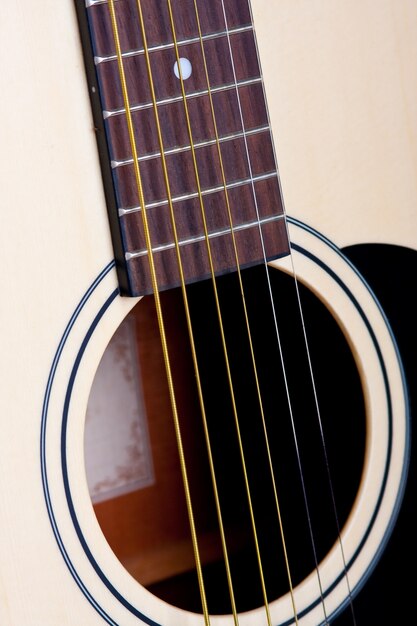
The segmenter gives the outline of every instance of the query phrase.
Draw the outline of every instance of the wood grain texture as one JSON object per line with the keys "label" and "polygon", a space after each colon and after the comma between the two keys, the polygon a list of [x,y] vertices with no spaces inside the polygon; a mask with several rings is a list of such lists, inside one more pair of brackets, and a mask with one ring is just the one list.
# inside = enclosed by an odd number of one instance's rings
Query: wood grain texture
{"label": "wood grain texture", "polygon": [[[287,252],[287,234],[285,222],[281,220],[262,225],[262,241],[259,232],[259,227],[255,226],[248,230],[234,232],[238,253],[239,267],[243,268],[276,258],[277,245]],[[191,244],[180,247],[180,253],[185,282],[190,283],[212,277],[206,241],[196,241]],[[159,290],[164,290],[181,284],[176,251],[173,247],[153,254]],[[226,234],[218,237],[214,237],[209,240],[215,275],[236,271],[237,265],[231,234]],[[130,259],[130,269],[134,284],[141,285],[149,285],[148,292],[152,292],[152,283],[147,255]]]}
{"label": "wood grain texture", "polygon": [[[275,216],[272,210],[275,206],[281,207],[278,216],[282,213],[277,177],[255,182],[256,199],[263,200],[255,205],[253,190],[250,182],[238,188],[231,188],[228,192],[234,226],[237,227],[257,221],[257,208],[261,219]],[[177,232],[180,241],[198,237],[204,234],[202,215],[199,198],[175,202],[175,212]],[[223,190],[204,196],[204,203],[208,232],[212,233],[231,228]],[[171,243],[173,238],[168,205],[163,205],[148,210],[148,220],[152,241],[155,246]],[[146,243],[143,236],[142,217],[139,210],[122,216],[121,221],[127,248],[132,251],[146,250]],[[166,228],[166,232],[160,227],[162,223]]]}
{"label": "wood grain texture", "polygon": [[[147,42],[149,46],[154,46],[173,42],[167,3],[148,0],[141,0],[141,5],[146,24]],[[121,47],[123,52],[142,49],[143,45],[137,6],[137,0],[119,0],[116,4],[116,13],[120,28]],[[94,34],[95,55],[100,56],[114,55],[115,49],[110,18],[107,4],[100,4],[89,9],[90,20]],[[199,35],[195,9],[194,0],[185,0],[180,3],[173,3],[173,11],[177,38],[179,42]],[[221,0],[215,0],[210,2],[197,2],[201,30],[203,35],[215,33],[226,29]],[[251,21],[249,7],[247,1],[229,0],[225,5],[229,29],[249,25]]]}
{"label": "wood grain texture", "polygon": [[[157,106],[162,132],[164,148],[168,150],[178,147],[191,145],[187,131],[185,110],[183,101],[175,101]],[[217,129],[220,138],[243,132],[236,89],[230,89],[213,93],[212,97]],[[261,83],[239,87],[239,98],[246,130],[250,131],[268,125],[268,118]],[[132,111],[132,119],[137,149],[140,156],[150,155],[160,151],[157,133],[154,111],[150,108]],[[192,127],[194,144],[212,140],[216,137],[210,106],[210,99],[208,95],[201,95],[187,100],[189,115],[193,123]],[[106,123],[111,158],[118,161],[131,159],[131,149],[126,119],[125,115],[118,115],[107,118]]]}

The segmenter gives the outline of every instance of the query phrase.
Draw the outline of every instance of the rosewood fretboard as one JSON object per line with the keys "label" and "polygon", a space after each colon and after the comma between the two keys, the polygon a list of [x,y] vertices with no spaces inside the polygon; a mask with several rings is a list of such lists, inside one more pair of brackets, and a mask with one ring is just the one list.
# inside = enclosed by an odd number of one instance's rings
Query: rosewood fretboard
{"label": "rosewood fretboard", "polygon": [[[191,63],[192,73],[184,82],[186,106],[183,99],[180,81],[173,70],[176,60],[173,34],[166,0],[140,0],[142,9],[169,183],[186,283],[210,276],[208,246],[203,225],[204,214],[209,235],[209,243],[216,275],[236,269],[236,256],[232,239],[232,229],[236,240],[239,266],[244,267],[287,254],[288,244],[273,148],[249,5],[245,0],[198,0],[198,12],[202,38],[199,32],[194,0],[175,0],[172,4],[179,55]],[[179,285],[180,279],[155,114],[145,58],[137,0],[116,0],[115,5],[117,22],[145,204],[141,206],[135,175],[114,36],[108,3],[102,0],[79,1],[78,11],[86,49],[85,55],[97,125],[104,173],[108,173],[106,188],[122,291],[131,295],[140,295],[152,291],[148,255],[144,233],[142,211],[146,209],[159,290]],[[221,153],[220,159],[210,100],[211,94]],[[194,146],[201,193],[199,193],[191,146]],[[186,105],[191,123],[191,137],[187,126]],[[209,81],[204,70],[203,51],[206,59]],[[225,191],[221,160],[226,183]],[[231,221],[227,208],[229,202]]]}

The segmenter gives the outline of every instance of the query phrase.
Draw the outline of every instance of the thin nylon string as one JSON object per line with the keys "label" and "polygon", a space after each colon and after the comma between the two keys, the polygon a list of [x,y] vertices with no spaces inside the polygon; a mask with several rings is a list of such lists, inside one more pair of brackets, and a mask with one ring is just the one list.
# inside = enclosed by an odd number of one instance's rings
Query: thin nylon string
{"label": "thin nylon string", "polygon": [[239,260],[232,215],[222,154],[210,82],[198,7],[197,0],[194,0],[194,5],[200,43],[211,113],[212,118],[224,192],[236,264],[238,278],[250,350],[253,370],[259,404],[270,473],[273,489],[282,545],[294,616],[296,625],[298,622],[292,580],[288,556],[276,483],[266,423],[257,367],[256,362],[244,289]]}
{"label": "thin nylon string", "polygon": [[[325,618],[325,623],[328,624],[328,620],[324,600],[321,578],[318,566],[318,561],[309,505],[308,500],[297,435],[295,426],[295,422],[283,353],[271,284],[268,268],[264,240],[260,222],[259,211],[255,187],[253,180],[252,168],[245,127],[237,80],[233,51],[232,49],[224,0],[221,0],[226,33],[231,61],[240,119],[241,122],[250,177],[252,181],[251,187],[259,226],[259,231],[264,260],[265,270],[273,316],[275,329],[283,374],[292,430],[298,465],[304,503],[306,511],[307,521],[318,583],[323,611]],[[253,17],[251,14],[252,22],[253,24]],[[282,190],[280,190],[282,199]]]}
{"label": "thin nylon string", "polygon": [[213,459],[201,382],[192,324],[184,275],[173,205],[171,188],[169,180],[161,128],[157,104],[153,77],[142,9],[141,0],[137,0],[137,5],[145,57],[154,113],[162,164],[163,173],[169,207],[181,284],[186,319],[189,337],[198,395],[203,424],[215,502],[224,559],[234,622],[238,626],[238,618],[230,567],[226,540]]}
{"label": "thin nylon string", "polygon": [[185,460],[173,381],[162,311],[153,256],[149,229],[146,212],[142,182],[139,165],[136,143],[130,109],[130,105],[122,57],[117,23],[114,6],[114,0],[109,0],[109,5],[112,27],[116,49],[119,72],[121,83],[134,167],[135,177],[140,203],[147,249],[149,258],[150,270],[163,353],[173,417],[182,475],[195,559],[205,625],[209,626],[210,622],[202,573],[202,569],[190,492]]}
{"label": "thin nylon string", "polygon": [[215,276],[214,267],[209,238],[205,214],[204,203],[198,170],[193,138],[181,66],[175,26],[171,2],[171,0],[167,0],[171,28],[180,81],[189,138],[198,194],[201,210],[203,225],[212,280],[216,307],[218,318],[228,380],[234,417],[246,491],[257,559],[263,596],[264,604],[268,626],[272,626],[262,564],[251,496],[241,436],[233,384],[221,312]]}

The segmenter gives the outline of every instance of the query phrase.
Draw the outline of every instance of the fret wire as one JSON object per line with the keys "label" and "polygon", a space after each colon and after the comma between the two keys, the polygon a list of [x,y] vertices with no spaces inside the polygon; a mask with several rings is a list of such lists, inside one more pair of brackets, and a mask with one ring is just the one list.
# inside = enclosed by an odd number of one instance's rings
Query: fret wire
{"label": "fret wire", "polygon": [[[298,626],[298,621],[292,581],[280,507],[272,458],[259,379],[245,294],[238,256],[238,252],[233,229],[233,221],[228,192],[226,179],[218,133],[214,106],[211,94],[207,63],[204,49],[204,45],[200,23],[197,0],[194,0],[195,10],[200,38],[200,42],[209,96],[211,110],[217,144],[226,202],[237,268],[237,272],[242,301],[243,311],[246,325],[254,378],[256,387],[264,438],[267,454],[270,477],[272,484],[279,527],[282,544],[292,606],[296,626]],[[258,540],[249,487],[247,480],[243,449],[241,449],[241,454],[246,482],[246,486],[258,563],[267,620],[269,626],[271,626],[271,620]],[[245,144],[249,167],[249,174],[253,178],[246,137],[249,133],[245,129],[238,88],[236,87],[240,115],[242,123],[242,133]],[[230,43],[231,30],[229,30],[223,0],[222,4],[225,26],[235,83],[236,77],[233,55]],[[257,216],[257,224],[261,238],[263,253],[265,259],[265,250],[259,213],[255,194],[254,197]],[[254,184],[252,180],[252,188],[255,192]],[[239,438],[239,426],[237,425]]]}
{"label": "fret wire", "polygon": [[[277,172],[274,171],[261,175],[232,182],[227,184],[227,189],[231,189],[242,186],[247,184],[251,184],[252,181],[257,182],[277,177]],[[199,192],[194,192],[192,193],[173,197],[172,200],[174,203],[191,199],[199,198]],[[224,191],[224,185],[213,187],[200,191],[203,196],[219,192]],[[119,216],[141,211],[141,207],[139,206],[125,209],[120,207],[118,211]],[[168,200],[163,200],[150,203],[145,205],[146,210],[168,205]]]}
{"label": "fret wire", "polygon": [[[260,83],[262,83],[262,77],[257,77],[251,79],[243,80],[236,83],[235,82],[224,85],[211,88],[211,93],[215,93],[232,90],[236,89],[236,84],[239,88]],[[126,113],[125,107],[111,110],[103,110],[103,118],[106,119],[113,116],[122,115]],[[181,102],[184,96],[180,95],[175,97],[162,99],[157,101],[157,106],[165,105],[176,102]],[[134,112],[152,108],[153,102],[130,106],[130,112]],[[208,95],[208,90],[206,89],[189,93],[185,96],[187,100],[201,96]]]}
{"label": "fret wire", "polygon": [[[208,239],[213,239],[233,233],[243,231],[252,228],[257,228],[259,223],[257,220],[241,224],[235,225],[217,231],[213,231],[208,234]],[[179,246],[184,246],[205,241],[207,235],[198,235],[200,236],[179,240]],[[125,257],[127,261],[139,257],[147,256],[148,252],[145,248],[138,251],[125,253]],[[284,215],[274,215],[261,219],[261,225],[265,225],[274,222],[284,220]],[[156,253],[175,248],[176,243],[168,243],[153,247],[151,252]]]}
{"label": "fret wire", "polygon": [[[175,48],[173,43],[168,43],[166,44],[162,44],[150,46],[148,50],[149,53],[166,50]],[[116,55],[109,55],[105,56],[95,56],[94,61],[96,65],[117,60]],[[226,31],[219,31],[221,32],[210,33],[203,36],[203,40],[206,41],[217,39],[226,36]],[[122,58],[129,58],[144,55],[144,50],[142,47],[141,49],[129,51],[122,54]],[[181,46],[193,44],[201,42],[199,36],[178,41],[178,45]],[[230,31],[231,34],[238,34],[253,30],[252,24],[247,26],[237,27]]]}
{"label": "fret wire", "polygon": [[[181,429],[179,421],[178,411],[168,347],[160,296],[158,288],[158,280],[152,250],[150,231],[147,218],[146,208],[142,213],[143,226],[148,254],[150,272],[161,342],[171,406],[176,440],[185,495],[186,505],[189,521],[193,548],[202,603],[205,625],[210,626],[202,573],[202,567],[199,550],[187,471],[184,453]],[[128,91],[120,45],[118,28],[114,4],[114,0],[109,0],[109,9],[118,60],[119,75],[121,83],[126,112],[126,118],[134,163],[135,178],[140,204],[145,208],[144,193],[140,169],[137,157],[137,151],[135,135],[131,116]],[[144,46],[146,46],[146,37],[143,31]],[[140,10],[140,0],[137,1]],[[148,79],[151,81],[151,74]],[[156,108],[155,97],[154,102]]]}
{"label": "fret wire", "polygon": [[[173,148],[164,151],[164,155],[166,156],[183,153],[191,150],[191,145],[186,145]],[[243,137],[243,132],[238,132],[217,138],[220,143],[235,140]],[[127,165],[131,165],[133,163],[133,159],[129,158],[124,160],[111,160],[111,167],[114,169]],[[198,149],[204,147],[216,145],[217,139],[213,139],[194,143],[194,148]],[[246,134],[249,135],[254,135],[269,131],[270,129],[269,125],[265,125],[260,127],[248,130]],[[161,152],[154,152],[138,157],[139,162],[145,161],[161,157]]]}
{"label": "fret wire", "polygon": [[[109,4],[110,0],[85,0],[85,4],[87,8],[97,5],[104,4]],[[112,0],[117,3],[119,1],[117,0]]]}

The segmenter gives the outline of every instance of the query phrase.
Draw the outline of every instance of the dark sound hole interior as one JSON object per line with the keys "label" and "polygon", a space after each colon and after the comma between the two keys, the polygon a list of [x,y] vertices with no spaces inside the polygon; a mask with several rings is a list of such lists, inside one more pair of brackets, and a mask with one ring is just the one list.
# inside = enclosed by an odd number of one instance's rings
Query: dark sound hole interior
{"label": "dark sound hole interior", "polygon": [[[292,581],[294,587],[315,569],[311,535],[319,562],[337,541],[337,524],[342,528],[352,507],[359,485],[363,465],[365,436],[364,402],[357,368],[342,332],[324,305],[307,288],[299,287],[315,385],[313,389],[294,280],[278,271],[269,270],[285,371],[284,377],[265,268],[257,267],[242,273],[261,398]],[[211,280],[187,288],[206,413],[237,611],[245,611],[264,605],[257,557],[228,378]],[[264,579],[269,602],[288,592],[289,586],[253,365],[237,276],[232,273],[217,280],[223,325]],[[205,590],[210,614],[231,613],[231,606],[204,434],[180,289],[162,295],[185,453],[197,533],[199,539]],[[185,566],[154,580],[141,581],[157,596],[181,608],[201,612],[201,601],[195,568]],[[153,512],[145,510],[145,504],[138,504],[138,518],[145,516],[152,525],[164,524],[159,545],[169,544],[170,526],[162,496]],[[174,537],[186,537],[189,533],[183,490],[181,486],[177,491],[168,489],[171,510],[181,511],[183,530],[172,530]],[[315,399],[316,392],[337,509],[336,523]],[[166,410],[166,425],[153,432],[150,426],[152,446],[162,430],[175,448],[172,418]],[[132,559],[109,538],[110,545],[128,569]],[[150,315],[154,315],[154,303],[149,297],[138,305]],[[96,513],[106,536],[106,522],[98,505]],[[177,474],[176,485],[182,483],[177,459],[173,466]],[[188,538],[182,540],[191,555],[193,546]],[[155,462],[156,485],[163,479]],[[139,320],[137,326],[140,343],[143,323]],[[122,517],[116,502],[113,517]],[[166,394],[165,383],[160,383],[160,394]],[[298,457],[294,440],[293,425],[296,433]],[[123,497],[118,504],[123,508]]]}

